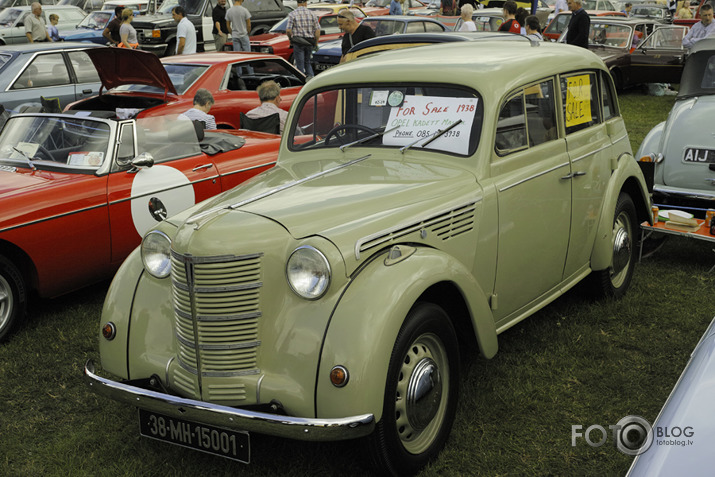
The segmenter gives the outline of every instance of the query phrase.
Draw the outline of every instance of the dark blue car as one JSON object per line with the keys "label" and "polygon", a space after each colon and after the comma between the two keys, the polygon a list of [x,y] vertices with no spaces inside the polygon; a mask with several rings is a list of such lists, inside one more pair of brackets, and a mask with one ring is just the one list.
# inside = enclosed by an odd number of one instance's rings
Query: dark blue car
{"label": "dark blue car", "polygon": [[76,29],[63,31],[59,32],[61,37],[66,41],[91,42],[106,46],[107,42],[102,34],[107,24],[113,19],[115,15],[113,10],[98,10],[89,13],[77,26]]}
{"label": "dark blue car", "polygon": [[[377,16],[365,18],[360,24],[366,25],[372,29],[377,37],[388,35],[411,33],[439,33],[447,31],[447,27],[438,21],[428,18],[417,16],[401,16],[394,15],[390,16]],[[313,68],[316,73],[323,71],[333,66],[338,64],[342,55],[342,39],[323,43],[322,42],[320,47],[313,55]]]}

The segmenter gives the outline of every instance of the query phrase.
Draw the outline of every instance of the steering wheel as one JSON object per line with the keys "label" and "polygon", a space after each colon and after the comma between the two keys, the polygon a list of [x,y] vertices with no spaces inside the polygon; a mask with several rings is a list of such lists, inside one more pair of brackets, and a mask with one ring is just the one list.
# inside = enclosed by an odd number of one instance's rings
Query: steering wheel
{"label": "steering wheel", "polygon": [[283,76],[276,76],[274,80],[281,88],[286,88],[291,86],[291,81],[287,78]]}
{"label": "steering wheel", "polygon": [[338,136],[338,132],[342,131],[346,132],[350,130],[361,131],[365,131],[371,134],[378,134],[378,132],[368,127],[362,125],[352,124],[339,124],[330,130],[327,134],[324,141],[324,145],[329,146],[332,137],[336,137],[341,145],[347,144],[347,141],[344,141],[342,136]]}
{"label": "steering wheel", "polygon": [[38,159],[50,161],[55,161],[55,159],[53,155],[44,147],[38,144],[38,148],[36,152],[35,156],[39,153],[41,155],[46,157],[40,157],[33,157],[33,159],[37,158]]}

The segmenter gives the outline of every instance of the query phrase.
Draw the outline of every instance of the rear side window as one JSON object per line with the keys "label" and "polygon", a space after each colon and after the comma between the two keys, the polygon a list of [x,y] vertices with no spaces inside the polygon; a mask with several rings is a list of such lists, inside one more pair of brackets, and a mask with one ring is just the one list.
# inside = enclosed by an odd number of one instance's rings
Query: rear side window
{"label": "rear side window", "polygon": [[613,88],[612,83],[605,72],[601,72],[601,86],[603,106],[603,113],[604,121],[612,118],[618,116],[617,105]]}
{"label": "rear side window", "polygon": [[69,58],[74,70],[78,83],[99,83],[100,81],[98,74],[94,65],[85,51],[78,50],[80,51],[72,51],[68,53]]}
{"label": "rear side window", "polygon": [[599,106],[597,80],[596,74],[592,72],[580,72],[561,77],[561,88],[564,122],[567,135],[599,123]]}
{"label": "rear side window", "polygon": [[504,155],[514,151],[529,147],[533,147],[558,138],[554,89],[554,80],[548,80],[528,86],[511,96],[501,109],[498,119],[495,149],[499,155]]}

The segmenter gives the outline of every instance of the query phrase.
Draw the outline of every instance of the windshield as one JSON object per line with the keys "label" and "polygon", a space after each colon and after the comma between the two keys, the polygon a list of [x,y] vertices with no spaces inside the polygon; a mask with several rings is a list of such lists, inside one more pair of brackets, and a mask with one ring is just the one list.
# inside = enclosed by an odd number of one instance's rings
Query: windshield
{"label": "windshield", "polygon": [[8,27],[13,26],[18,19],[22,15],[23,11],[16,9],[4,9],[0,14],[0,27]]}
{"label": "windshield", "polygon": [[367,7],[389,7],[391,2],[391,0],[370,0],[364,5]]}
{"label": "windshield", "polygon": [[110,18],[112,14],[108,12],[92,12],[87,15],[78,25],[79,28],[96,29],[104,29]]}
{"label": "windshield", "polygon": [[[208,68],[208,66],[202,65],[170,64],[163,65],[171,81],[178,94],[184,94],[188,89]],[[112,89],[115,91],[132,91],[158,93],[163,94],[165,89],[156,86],[132,84],[128,85],[122,85]]]}
{"label": "windshield", "polygon": [[610,47],[625,48],[629,48],[632,29],[632,27],[627,25],[621,25],[609,23],[600,23],[592,22],[589,34],[589,44],[601,45]]}
{"label": "windshield", "polygon": [[290,136],[293,150],[344,147],[394,147],[412,149],[426,149],[464,155],[471,154],[477,147],[481,130],[483,111],[482,101],[478,94],[465,88],[425,85],[370,85],[362,87],[348,87],[320,91],[304,99],[295,115],[297,121]]}
{"label": "windshield", "polygon": [[287,28],[288,18],[287,17],[282,20],[273,26],[269,31],[271,33],[286,33]]}
{"label": "windshield", "polygon": [[158,11],[158,13],[163,14],[171,14],[171,13],[173,9],[174,8],[179,5],[178,2],[172,1],[164,1]]}
{"label": "windshield", "polygon": [[678,98],[683,97],[711,95],[715,94],[715,51],[709,50],[703,50],[695,53],[688,57],[682,75]]}
{"label": "windshield", "polygon": [[109,147],[110,127],[105,123],[84,118],[65,118],[46,116],[16,117],[10,117],[0,136],[0,163],[40,168],[44,166],[69,166],[82,169],[94,170],[99,168],[107,156]]}

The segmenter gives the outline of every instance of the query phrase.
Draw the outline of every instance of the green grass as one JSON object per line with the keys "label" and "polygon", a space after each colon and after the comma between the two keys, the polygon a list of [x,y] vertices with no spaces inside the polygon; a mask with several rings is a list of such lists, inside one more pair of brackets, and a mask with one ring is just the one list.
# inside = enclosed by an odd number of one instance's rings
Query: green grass
{"label": "green grass", "polygon": [[[632,460],[615,449],[611,437],[604,447],[591,448],[582,440],[571,447],[571,426],[598,424],[605,427],[632,413],[653,421],[715,311],[712,299],[715,274],[706,272],[715,262],[712,246],[671,238],[657,254],[638,265],[629,295],[619,301],[590,301],[575,290],[500,336],[500,350],[492,361],[467,353],[461,375],[461,396],[454,429],[444,452],[421,475],[623,475]],[[338,476],[366,474],[351,442],[316,444],[252,435],[252,464],[247,466],[139,437],[136,410],[93,395],[82,382],[82,367],[87,358],[97,359],[97,331],[106,283],[54,300],[32,302],[29,323],[0,348],[0,476],[165,476],[198,475],[294,476],[311,475]],[[664,119],[672,104],[672,98],[652,98],[629,92],[620,98],[634,150],[652,125]]]}

